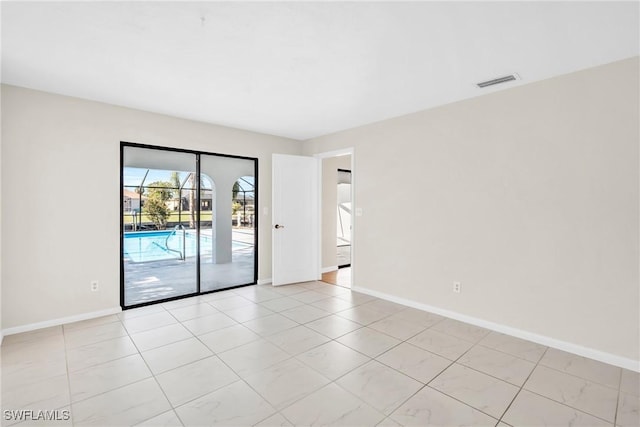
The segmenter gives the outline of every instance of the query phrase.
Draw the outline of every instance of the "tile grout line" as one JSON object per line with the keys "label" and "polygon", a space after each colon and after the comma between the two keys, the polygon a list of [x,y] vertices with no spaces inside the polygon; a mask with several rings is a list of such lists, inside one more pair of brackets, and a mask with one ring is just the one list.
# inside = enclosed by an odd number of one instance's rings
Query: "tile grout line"
{"label": "tile grout line", "polygon": [[526,391],[537,396],[570,409],[593,418],[595,418],[608,424],[611,425],[612,422],[601,417],[596,415],[594,415],[581,409],[579,409],[553,399],[547,396],[542,395],[536,392],[527,389],[523,389]]}
{"label": "tile grout line", "polygon": [[65,355],[65,365],[66,371],[67,383],[69,394],[69,411],[70,419],[72,426],[75,425],[75,422],[73,414],[72,395],[72,390],[70,380],[70,374],[68,362],[68,357],[66,343],[66,332],[63,324],[61,326],[63,338],[63,347]]}
{"label": "tile grout line", "polygon": [[533,374],[536,369],[539,365],[541,360],[543,359],[549,348],[547,347],[527,377],[520,386],[517,392],[507,407],[504,411],[499,419],[500,422],[502,422],[504,417],[524,388],[524,386],[528,381]]}
{"label": "tile grout line", "polygon": [[[533,374],[538,367],[541,366],[554,371],[588,382],[602,386],[607,387],[603,384],[601,384],[576,375],[571,374],[548,366],[541,363],[546,355],[550,348],[551,347],[547,347],[536,364],[520,387],[518,392],[501,417],[501,421],[504,416],[522,390],[526,390],[526,391],[572,409],[579,412],[579,413],[583,413],[602,420],[608,422],[610,422],[598,416],[585,411],[566,404],[565,403],[556,401],[556,400],[533,391],[524,388],[526,384]],[[608,388],[612,389],[611,387]]]}
{"label": "tile grout line", "polygon": [[[544,364],[538,364],[541,366],[545,368],[553,371],[559,373],[588,382],[589,383],[612,390],[619,390],[619,387],[613,387],[609,385],[601,383],[597,381],[578,375],[562,370]],[[537,364],[536,367],[539,365]],[[612,366],[614,365],[609,365]],[[623,368],[618,368],[621,369]]]}
{"label": "tile grout line", "polygon": [[[122,326],[126,333],[126,335],[108,338],[98,341],[68,349],[66,345],[66,337],[64,325],[59,325],[61,329],[63,341],[63,348],[65,360],[66,375],[69,392],[69,405],[72,424],[74,424],[72,407],[74,403],[80,403],[88,400],[128,386],[134,384],[136,384],[149,379],[152,377],[157,381],[153,372],[148,365],[141,352],[135,342],[131,337],[130,333],[122,319],[118,317],[117,322]],[[143,361],[149,370],[150,376],[139,380],[135,381],[113,388],[104,391],[73,402],[71,395],[70,372],[68,364],[68,358],[67,351],[78,349],[89,346],[124,337],[130,338],[130,340],[136,349],[137,353]],[[133,354],[120,357],[104,362],[93,365],[82,369],[87,369],[111,362],[135,355]],[[94,327],[100,327],[109,324],[116,323],[116,321],[112,322],[108,322],[104,324],[93,325],[82,328],[78,328],[77,330],[88,329]],[[162,388],[158,383],[160,388],[172,409],[173,409],[173,406],[167,397]],[[161,312],[150,313],[136,318],[143,317],[150,315],[161,313]],[[181,324],[183,323],[176,319],[176,324]],[[156,348],[159,348],[174,343],[169,343]],[[164,309],[171,314],[165,307],[161,307]],[[153,327],[152,329],[139,332],[149,331],[154,329]],[[187,364],[179,366],[179,367],[187,365]],[[178,341],[184,341],[183,339]],[[35,341],[36,339],[30,341]],[[156,416],[161,414],[156,414]],[[190,363],[197,362],[195,361]],[[171,371],[169,370],[165,372]]]}
{"label": "tile grout line", "polygon": [[[367,363],[369,363],[372,361],[376,360],[375,357],[378,357],[386,352],[391,350],[404,342],[406,342],[406,339],[405,341],[401,341],[397,344],[391,348],[382,353],[381,354],[374,357],[373,358],[365,354],[363,354],[366,357],[370,359],[366,362],[358,366],[341,376],[333,380],[331,378],[327,378],[329,381],[329,383],[324,385],[319,388],[318,389],[318,390],[332,383],[336,385],[338,385],[336,381],[348,374],[354,370],[359,368]],[[299,326],[307,327],[305,325],[305,324],[300,323],[293,319],[289,318],[281,313],[283,312],[281,311],[275,313],[280,315],[297,323],[299,325],[289,328],[285,329],[276,333],[285,332],[285,331],[293,329]],[[367,325],[358,324],[362,327],[355,330],[361,330],[359,329],[367,328],[375,332],[378,332],[391,337],[395,339],[397,339],[397,338],[390,335],[383,333],[385,332],[375,330],[375,329],[369,327],[369,325],[375,323],[376,322],[372,322]],[[253,389],[250,384],[246,383],[246,380],[230,367],[227,365],[229,368],[253,390],[264,399],[264,395],[263,397],[257,390]],[[313,391],[302,396],[298,399],[286,407],[288,407],[305,398],[316,391],[318,391],[317,390],[313,390]],[[336,314],[334,313],[328,313],[327,315],[317,319],[312,320],[306,323],[308,323],[328,317],[333,314]],[[383,317],[376,321],[380,321],[385,319],[397,313],[390,312],[387,316]],[[306,303],[302,302],[301,306],[306,306],[318,309],[311,304],[313,303]],[[303,363],[303,365],[307,366],[309,368],[314,372],[316,372],[322,376],[324,377],[324,375],[318,372],[314,369]],[[286,360],[296,359],[295,360],[299,362],[298,358],[297,360],[297,355],[294,355],[287,359]],[[261,338],[266,340],[267,342],[271,342],[268,338],[269,334],[268,336],[261,336]],[[397,372],[401,375],[405,376],[407,375],[403,373],[398,371],[393,368],[389,367],[390,368]],[[340,343],[334,339],[330,338],[332,337],[327,337],[331,341],[335,341],[339,344],[343,345],[345,344]],[[318,347],[327,343],[323,343],[316,346],[311,349],[307,350],[308,351]],[[346,347],[349,348],[354,351],[355,351],[360,354],[362,354],[358,351],[348,346]],[[445,319],[443,319],[433,324],[429,326],[429,327],[433,326],[438,323]],[[374,301],[372,300],[361,304],[361,306],[365,305],[369,302]],[[423,332],[425,330],[429,328],[425,328],[425,329],[415,334],[416,335]],[[281,413],[281,410],[278,410],[278,409],[274,407],[274,409],[276,409],[277,413]],[[348,334],[355,331],[351,331],[344,334],[343,335],[343,336]],[[400,407],[406,400],[399,404],[398,407]],[[350,310],[352,308],[357,306],[354,306],[350,308],[342,311]],[[386,419],[388,416],[382,413],[381,413]],[[284,352],[284,349],[283,349],[276,344],[276,348],[277,347],[281,348]],[[418,391],[425,387],[423,382],[423,387],[421,387]],[[226,364],[221,358],[220,360],[226,365]],[[354,320],[343,318],[350,321]],[[307,328],[311,330],[313,329],[309,328]],[[198,339],[199,339],[197,335],[196,337]],[[223,314],[225,313],[221,311]],[[274,335],[276,334],[272,334],[270,335]],[[213,307],[216,308],[217,310],[217,307]],[[286,311],[286,308],[285,310],[282,311]],[[247,322],[250,321],[249,319]],[[317,334],[317,331],[313,331],[316,332]],[[299,353],[302,354],[303,352]],[[366,404],[369,406],[371,405]],[[378,412],[377,409],[376,412]],[[313,301],[316,302],[318,301]],[[354,322],[357,323],[359,322]],[[201,397],[203,396],[198,396]],[[285,409],[287,408],[282,408]],[[274,414],[270,415],[271,416]]]}
{"label": "tile grout line", "polygon": [[[109,389],[93,395],[84,398],[72,403],[80,403],[103,395],[126,387],[135,384],[142,382],[151,378],[154,376],[152,371],[149,368],[150,376],[141,379]],[[110,361],[104,362],[103,364],[109,363],[114,360],[120,360],[125,357],[114,359]],[[137,353],[146,365],[146,362],[140,353]],[[135,354],[129,355],[124,357],[134,356]],[[97,364],[93,366],[98,366]]]}
{"label": "tile grout line", "polygon": [[[254,425],[258,424],[263,421],[275,415],[276,414],[280,414],[281,410],[277,408],[272,404],[260,393],[246,381],[246,379],[237,372],[230,366],[221,358],[217,355],[219,354],[210,349],[215,357],[219,360],[232,372],[238,377],[238,380],[230,384],[232,384],[237,382],[240,381],[244,382],[250,389],[264,400],[272,409],[276,411],[276,412],[253,424]],[[223,386],[213,391],[200,396],[182,404],[182,405],[179,406],[183,406],[206,395],[214,392],[228,386],[229,384],[224,386]],[[267,369],[279,363],[280,363],[293,359],[297,361],[298,360],[294,357],[296,356],[291,356],[288,354],[286,355],[290,356],[290,357],[281,361],[268,366],[263,369]],[[196,337],[205,347],[209,348],[206,344],[201,341],[197,335]],[[266,338],[256,333],[258,335],[264,340],[266,341]],[[242,345],[238,346],[233,348],[236,348],[241,347]],[[289,420],[281,414],[287,421]],[[304,395],[301,399],[307,396],[308,395]],[[291,328],[290,328],[286,330],[293,329]],[[318,390],[314,390],[313,392],[317,391]],[[275,346],[279,348],[277,345]],[[251,341],[254,342],[256,341]],[[271,344],[274,345],[276,344]]]}
{"label": "tile grout line", "polygon": [[[155,382],[165,398],[171,409],[175,414],[179,421],[184,425],[184,423],[175,410],[173,405],[158,380],[155,374],[142,354],[138,346],[133,339],[127,329],[128,336],[131,341],[138,352],[138,354],[143,361],[145,365],[149,371]],[[147,421],[156,417],[168,411],[164,411],[159,414],[156,414],[149,418],[141,421],[137,424]],[[164,309],[170,314],[169,310]]]}
{"label": "tile grout line", "polygon": [[[505,355],[513,357],[523,361],[531,363],[536,364],[538,363],[517,355],[501,350],[497,348],[494,348],[482,343],[485,337],[479,341],[474,347],[477,345],[493,351],[498,352]],[[545,352],[548,347],[540,344],[535,344],[545,348]],[[495,332],[496,331],[492,331],[491,333]],[[490,335],[489,333],[487,336]]]}
{"label": "tile grout line", "polygon": [[[129,338],[138,352],[138,354],[143,361],[145,365],[149,371],[155,382],[165,398],[171,409],[174,413],[178,419],[184,426],[184,422],[182,420],[179,416],[170,400],[158,380],[155,374],[142,354],[138,346],[133,339],[131,335],[125,325],[124,326]],[[173,317],[178,323],[182,325],[182,323],[167,309],[161,305],[163,309]],[[168,411],[164,411],[138,423],[137,424],[147,421],[156,417]],[[144,379],[139,381],[140,382],[145,380],[149,378]],[[161,346],[156,348],[163,347]]]}
{"label": "tile grout line", "polygon": [[[281,412],[284,410],[323,388],[333,383],[334,384],[344,390],[336,381],[342,376],[337,378],[336,380],[327,377],[323,374],[312,367],[301,361],[296,357],[305,352],[312,350],[325,344],[332,341],[336,341],[338,344],[345,345],[338,342],[330,337],[327,337],[330,341],[320,344],[308,350],[304,351],[292,356],[283,349],[275,344],[271,343],[266,336],[261,336],[261,338],[274,345],[279,348],[290,356],[289,358],[271,365],[265,369],[275,365],[275,364],[294,359],[297,362],[302,363],[302,365],[310,369],[314,372],[318,374],[329,381],[328,383],[324,384],[316,389],[306,393],[288,404],[286,407],[279,409],[269,403],[269,401],[250,385],[246,381],[246,380],[230,367],[229,368],[241,379],[255,392],[260,396],[275,409],[277,413],[283,416],[286,420],[290,422],[290,420]],[[313,329],[309,328],[293,319],[289,319],[299,324],[297,326],[280,331],[276,333],[284,332],[295,328],[301,326],[313,331]],[[374,359],[366,355],[363,355],[369,358],[369,361],[359,365],[350,371],[344,374],[343,376],[369,362]],[[308,323],[328,317],[333,313],[329,313],[328,315],[320,318],[312,320]],[[313,307],[310,303],[303,303],[304,306],[308,306]],[[346,347],[360,354],[363,354],[347,346]],[[358,398],[359,401],[361,401],[368,406],[370,405]],[[363,325],[356,330],[359,330],[365,327],[367,327]],[[383,416],[383,421],[386,416],[385,414],[381,413]],[[266,419],[276,414],[272,414],[264,419]],[[378,410],[372,407],[376,412],[380,412]],[[355,331],[351,331],[343,335],[345,335]],[[227,365],[221,358],[220,360]],[[325,336],[327,335],[319,334],[321,335]],[[350,393],[347,389],[346,391]],[[315,331],[313,332],[320,333]]]}
{"label": "tile grout line", "polygon": [[[415,334],[405,340],[399,340],[400,342],[392,347],[373,357],[364,354],[371,359],[370,360],[358,366],[335,379],[334,381],[338,387],[337,381],[342,378],[365,365],[374,361],[394,371],[399,374],[422,384],[422,386],[407,398],[403,400],[400,404],[396,406],[390,414],[382,414],[387,418],[393,419],[391,416],[395,411],[426,387],[441,393],[475,410],[477,409],[466,403],[460,400],[447,395],[447,394],[428,386],[428,383],[430,382],[455,363],[463,355],[467,353],[465,351],[459,358],[453,361],[442,370],[427,383],[425,383],[406,374],[393,367],[387,365],[377,359],[379,357],[391,351],[404,343],[408,344],[413,346],[414,345],[407,341],[447,319],[444,318]],[[378,332],[395,339],[399,339],[398,338],[369,327],[372,324],[385,319],[404,310],[400,310],[387,316],[363,326],[362,328],[367,328],[373,331]],[[424,349],[423,350],[440,357],[443,357]],[[357,350],[347,346],[349,348],[357,352]],[[416,345],[414,347],[422,349]],[[340,344],[345,345],[344,344],[337,342]]]}
{"label": "tile grout line", "polygon": [[[526,383],[529,379],[537,367],[540,366],[553,370],[560,373],[565,374],[584,381],[591,382],[587,379],[566,373],[549,367],[545,365],[540,363],[546,354],[547,350],[551,349],[549,346],[538,363],[521,387],[521,389],[518,393],[519,396],[520,391],[524,390],[530,393],[565,407],[578,412],[600,420],[607,423],[611,423],[610,421],[586,411],[569,405],[565,403],[556,400],[550,397],[543,395],[539,393],[525,388]],[[593,382],[595,384],[601,384]]]}
{"label": "tile grout line", "polygon": [[[445,370],[450,368],[454,364],[458,363],[461,358],[470,351],[478,345],[507,355],[513,357],[517,359],[526,361],[530,362],[529,360],[520,358],[517,356],[495,349],[486,346],[480,343],[492,332],[490,330],[487,334],[475,342],[474,341],[472,346],[456,359],[431,380],[426,385],[433,389],[433,388],[428,385],[438,376],[442,374]],[[545,351],[536,363],[534,367],[529,374],[523,383],[519,387],[518,391],[498,420],[498,424],[500,421],[501,423],[504,416],[524,387],[524,385],[528,380],[535,370],[539,365],[549,348],[545,346]],[[613,389],[613,388],[597,382],[589,380],[585,378],[552,368],[545,365],[540,365],[553,370],[557,372],[563,373],[582,380],[592,382],[599,385]],[[589,415],[607,422],[610,422],[590,413],[585,412],[571,406],[565,404],[561,402],[558,402],[545,396],[540,396],[572,409]],[[502,379],[478,370],[460,363],[460,365],[472,370],[491,377],[502,382],[515,386],[516,385]],[[477,409],[470,405],[439,390],[434,389],[460,402],[477,410]],[[464,341],[471,342],[453,335],[446,333],[442,331],[435,330],[435,331],[452,337],[460,339]],[[445,317],[445,318],[433,325],[425,329],[417,334],[418,335],[423,332],[430,329],[434,326],[449,318]],[[372,359],[375,360],[383,354],[398,346],[397,345]],[[407,375],[399,371],[397,371],[404,375]],[[413,345],[405,340],[408,344]],[[537,395],[539,395],[538,393],[532,392]],[[487,414],[492,417],[493,419],[493,415]],[[617,414],[617,406],[616,408],[616,416]],[[385,332],[379,331],[377,331],[383,333]],[[369,327],[370,325],[364,326]],[[430,350],[422,349],[428,351]],[[396,368],[390,367],[392,369]],[[486,414],[483,410],[482,412]],[[379,321],[384,319],[380,319]]]}
{"label": "tile grout line", "polygon": [[[373,322],[363,325],[350,319],[341,316],[337,313],[344,311],[351,310],[357,307],[364,307],[368,304],[381,299],[372,299],[365,302],[354,305],[347,309],[336,312],[329,312],[324,316],[305,323],[301,323],[282,314],[282,311],[272,313],[281,315],[281,316],[290,320],[297,325],[272,334],[266,335],[258,334],[254,331],[260,338],[280,349],[290,357],[282,361],[275,363],[280,363],[285,361],[294,360],[301,362],[297,357],[304,353],[326,344],[332,341],[345,346],[351,350],[359,354],[364,354],[336,340],[342,337],[349,334],[366,328],[371,331],[379,333],[394,339],[398,338],[385,332],[374,329],[371,325],[389,318],[409,308],[405,306],[405,308],[401,310],[393,312],[387,312],[385,316]],[[475,348],[479,346],[516,358],[516,359],[531,362],[530,360],[519,358],[521,357],[487,346],[481,343],[489,335],[486,334],[475,342],[469,341],[472,345],[457,358],[438,373],[426,384],[376,359],[405,343],[429,353],[441,357],[443,357],[428,350],[413,344],[408,341],[418,335],[421,334],[439,324],[446,319],[446,317],[425,328],[406,339],[398,339],[399,342],[381,353],[373,357],[366,355],[368,361],[355,367],[339,377],[335,379],[328,378],[314,368],[303,363],[306,367],[317,373],[328,380],[329,382],[309,392],[305,392],[301,397],[289,403],[281,409],[275,407],[250,385],[249,385],[245,379],[229,366],[217,355],[219,354],[210,349],[200,338],[200,337],[187,328],[192,337],[176,341],[180,342],[188,339],[195,338],[206,348],[211,351],[212,355],[173,368],[163,372],[158,375],[198,362],[212,356],[218,359],[239,378],[231,384],[241,380],[252,390],[264,399],[276,412],[263,419],[263,421],[279,413],[283,418],[287,419],[282,413],[282,411],[311,395],[321,389],[333,383],[337,386],[340,387],[337,381],[341,378],[355,371],[371,361],[375,361],[399,374],[417,381],[423,385],[408,398],[404,400],[388,415],[372,408],[384,416],[382,423],[386,419],[392,419],[391,414],[422,390],[427,387],[432,390],[436,391],[478,411],[478,409],[460,400],[430,386],[430,383],[453,365],[457,363],[470,369],[511,385],[516,385],[491,375],[460,363],[460,359]],[[304,327],[329,339],[330,340],[302,352],[292,355],[281,347],[269,340],[268,337],[293,329],[299,326]],[[305,325],[326,318],[335,315],[341,318],[360,325],[357,329],[338,336],[334,338],[325,335]],[[542,355],[535,364],[527,377],[519,387],[517,392],[498,420],[498,423],[503,422],[502,420],[514,403],[535,371],[539,366],[543,366],[548,369],[585,381],[611,389],[615,388],[592,380],[547,366],[541,363],[549,350],[549,347],[546,347]],[[143,356],[138,346],[132,338],[131,334],[125,324],[125,319],[121,319],[118,315],[117,319],[125,331],[128,338],[132,342],[138,354],[142,359],[158,386],[161,390],[171,409],[181,422],[182,421],[175,410],[174,406],[169,400],[166,394],[159,383],[156,374],[150,368],[146,360]],[[69,403],[70,411],[72,406],[71,395],[70,372],[69,367],[68,350],[66,344],[66,329],[61,325],[63,340],[63,347],[65,354],[65,363],[67,379],[67,385],[69,388]],[[207,304],[212,307],[218,312],[228,317],[238,325],[242,325],[250,330],[252,330],[243,324],[266,316],[260,316],[256,318],[247,320],[246,322],[238,322],[234,319],[229,317],[225,312],[210,304],[210,301],[201,301],[199,302],[194,300],[194,304],[190,304],[183,307],[176,307],[174,310],[182,308],[191,307],[200,303]],[[620,370],[620,374],[618,380],[616,407],[614,413],[614,426],[617,421],[618,413],[618,408],[622,393],[621,388],[623,370]],[[610,422],[596,416],[537,393],[527,390],[529,392],[555,403],[562,405],[579,413],[584,413],[607,422]],[[80,402],[123,388],[129,385],[138,383],[147,380],[149,377],[137,381],[111,389],[79,401]],[[295,300],[302,303],[300,307],[310,307],[315,309],[325,311],[318,307],[312,306],[316,302],[331,298],[338,298],[337,296],[321,293],[328,298],[306,303],[298,300]],[[279,294],[278,297],[268,300],[264,300],[260,302],[253,301],[241,295],[236,295],[242,298],[264,308],[261,303],[282,298],[291,298],[287,295]],[[178,320],[171,310],[165,307],[160,304],[165,313],[166,311],[175,319],[176,323],[185,328],[183,321]],[[75,347],[74,349],[102,343],[112,340],[115,340],[122,337],[116,337],[114,338],[108,338],[94,343],[90,343],[83,346]],[[127,355],[125,356],[117,357],[106,362],[100,363],[83,368],[86,369],[105,363],[109,363],[115,360],[119,360],[133,355]],[[101,324],[83,327],[76,329],[81,330],[115,323],[117,321]],[[441,331],[434,330],[451,337],[460,339],[457,336]],[[133,319],[164,312],[159,311],[136,317]],[[181,406],[208,394],[206,393],[180,405]],[[306,289],[300,292],[313,292],[321,294],[313,289]],[[206,316],[197,316],[184,321],[188,321],[202,318]],[[228,351],[240,347],[248,343],[244,343],[224,351]],[[236,325],[231,325],[227,327],[210,331],[211,332],[226,329]],[[386,312],[374,307],[366,307],[376,311]],[[175,343],[175,342],[156,347],[154,349],[160,348]],[[150,331],[158,328],[152,328],[147,330],[138,332],[141,333]],[[362,400],[348,390],[345,391],[353,395],[360,401]],[[164,411],[148,419],[150,419],[169,411]],[[208,393],[211,393],[227,386],[226,385]],[[263,369],[267,369],[275,364],[273,364]],[[410,321],[405,319],[400,318],[399,320]],[[495,416],[486,414],[492,418]],[[341,300],[351,303],[351,301]],[[364,402],[368,406],[372,406],[365,402]],[[208,332],[199,335],[205,335]],[[71,419],[73,424],[73,415]],[[485,413],[483,410],[479,412]],[[430,313],[426,311],[424,313]],[[461,340],[466,341],[466,339]]]}
{"label": "tile grout line", "polygon": [[[447,367],[442,370],[428,382],[425,386],[431,389],[457,401],[471,408],[476,411],[480,412],[488,416],[493,419],[496,419],[496,417],[482,410],[477,408],[466,402],[443,391],[429,385],[438,377],[452,366],[458,363],[459,360],[476,346],[482,340],[491,332],[489,332],[479,339],[470,347],[448,365]],[[467,368],[483,374],[489,376],[489,375],[471,368],[467,367]],[[500,418],[497,418],[496,426],[501,422]],[[506,381],[493,377],[494,378],[508,384]],[[453,336],[452,337],[467,341],[460,338]],[[466,365],[458,364],[461,366],[466,367]],[[439,332],[444,334],[444,332],[436,331]]]}
{"label": "tile grout line", "polygon": [[620,374],[618,389],[618,392],[615,409],[613,423],[613,427],[617,426],[618,411],[620,406],[620,401],[622,392],[621,389],[623,371],[621,369]]}
{"label": "tile grout line", "polygon": [[[315,392],[332,384],[338,387],[345,392],[353,396],[360,402],[383,416],[381,422],[389,416],[383,412],[374,407],[354,393],[337,383],[338,379],[342,378],[344,375],[332,380],[326,376],[325,378],[329,379],[329,383],[326,384],[313,392],[309,393],[302,398],[282,409],[283,410],[288,408],[292,406],[296,403],[305,398],[309,396]],[[351,371],[350,370],[347,374],[363,366],[367,363],[375,359],[372,359],[360,365],[359,365]],[[314,372],[318,372],[317,371],[310,367]]]}
{"label": "tile grout line", "polygon": [[[588,360],[592,360],[605,365],[613,367],[620,370],[620,378],[617,379],[619,384],[617,387],[608,385],[595,380],[556,368],[552,366],[546,365],[543,362],[538,364],[543,367],[562,374],[588,382],[594,384],[598,386],[607,388],[610,390],[618,390],[620,387],[620,383],[622,376],[622,372],[624,368],[617,366],[612,365],[592,359],[584,358]],[[544,355],[540,359],[540,363],[544,359]],[[550,350],[553,350],[552,346],[547,348]],[[584,356],[573,355],[571,356],[580,357]]]}
{"label": "tile grout line", "polygon": [[[238,377],[238,380],[230,384],[232,384],[236,382],[241,381],[245,384],[255,393],[263,399],[272,409],[276,411],[275,413],[271,414],[265,418],[252,425],[258,424],[263,421],[276,414],[280,414],[280,410],[270,403],[266,398],[247,382],[245,378],[238,373],[221,358],[220,358],[218,354],[209,348],[205,343],[200,340],[199,336],[195,336],[195,338],[211,351],[216,358],[222,363],[232,372]],[[214,392],[230,385],[228,384],[208,393],[206,393],[180,405],[181,406],[185,405],[206,395]],[[291,356],[287,353],[289,357],[279,362],[277,362],[266,367],[263,369],[267,369],[280,363],[293,359],[297,361],[294,356]],[[267,340],[266,337],[256,333],[255,331],[251,331],[260,336],[260,338],[270,343],[271,342]],[[289,330],[294,328],[288,328],[282,331]],[[279,348],[281,348],[276,345],[272,343],[271,344]],[[235,348],[242,347],[242,345],[234,347]],[[229,349],[225,351],[233,350]],[[246,327],[250,330],[252,329]],[[283,352],[285,351],[281,349]],[[303,398],[307,396],[305,395]],[[300,326],[300,324],[297,325]],[[237,323],[240,324],[242,323]],[[254,342],[256,341],[251,341]],[[223,353],[225,352],[220,352]]]}

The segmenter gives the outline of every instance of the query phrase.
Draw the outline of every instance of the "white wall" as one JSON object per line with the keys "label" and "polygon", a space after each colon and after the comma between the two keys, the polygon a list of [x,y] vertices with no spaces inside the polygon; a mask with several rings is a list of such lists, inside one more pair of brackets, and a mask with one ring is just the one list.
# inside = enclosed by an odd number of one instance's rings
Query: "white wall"
{"label": "white wall", "polygon": [[[119,307],[119,211],[120,141],[125,141],[254,157],[259,157],[259,279],[271,278],[271,216],[262,215],[263,207],[270,207],[271,193],[271,153],[300,154],[301,144],[292,140],[196,122],[68,97],[2,85],[2,243],[3,247],[2,258],[2,327],[6,329],[59,318]],[[67,192],[80,197],[82,209],[70,212],[60,201]],[[101,291],[91,293],[89,283],[93,278],[100,281]]]}
{"label": "white wall", "polygon": [[[2,125],[2,96],[0,91],[0,344],[2,343],[3,339],[2,319],[3,315],[2,304],[2,278],[3,274],[2,267],[2,248],[3,244],[2,233],[2,200],[2,131],[1,133]],[[1,11],[0,13],[0,23],[1,21]],[[0,68],[1,70],[1,63]],[[1,71],[0,74],[1,77]]]}
{"label": "white wall", "polygon": [[337,269],[337,250],[336,246],[337,224],[337,184],[338,176],[337,169],[351,169],[351,155],[344,156],[323,158],[322,161],[322,250],[322,268],[325,269],[333,268]]}
{"label": "white wall", "polygon": [[[1,133],[2,125],[2,95],[0,90],[0,345],[3,340],[2,317],[3,317],[2,312],[2,267],[2,248],[3,244],[2,233],[2,166],[2,131]],[[1,35],[2,19],[2,7],[0,7],[0,33]],[[2,74],[1,72],[2,66],[1,54],[0,57],[0,81],[2,81]]]}
{"label": "white wall", "polygon": [[[318,138],[304,143],[307,155],[355,146],[356,200],[364,215],[356,218],[354,285],[380,292],[636,361],[640,360],[639,265],[639,138],[638,57],[626,60]],[[462,282],[462,294],[452,293],[452,281]],[[406,209],[400,222],[397,209]]]}

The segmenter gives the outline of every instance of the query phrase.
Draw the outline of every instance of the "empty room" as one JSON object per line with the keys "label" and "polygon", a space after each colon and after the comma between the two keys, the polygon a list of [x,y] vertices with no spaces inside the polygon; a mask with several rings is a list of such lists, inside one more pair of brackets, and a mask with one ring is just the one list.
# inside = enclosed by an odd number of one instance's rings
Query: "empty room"
{"label": "empty room", "polygon": [[0,369],[2,426],[351,426],[640,427],[640,2],[622,2],[394,2],[56,2],[1,1],[0,112]]}

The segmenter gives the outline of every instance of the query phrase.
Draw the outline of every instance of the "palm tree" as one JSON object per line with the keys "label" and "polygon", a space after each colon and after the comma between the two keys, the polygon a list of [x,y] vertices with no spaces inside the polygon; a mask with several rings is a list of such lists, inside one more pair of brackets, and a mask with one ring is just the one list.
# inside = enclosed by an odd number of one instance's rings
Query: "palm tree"
{"label": "palm tree", "polygon": [[189,196],[190,223],[190,228],[196,228],[196,217],[195,215],[197,210],[195,205],[196,203],[196,173],[190,173],[188,178]]}
{"label": "palm tree", "polygon": [[170,182],[173,187],[172,196],[174,198],[180,199],[180,188],[181,186],[179,177],[179,173],[175,171],[172,171],[170,177]]}
{"label": "palm tree", "polygon": [[232,200],[235,200],[240,190],[240,188],[239,181],[236,181],[233,186],[232,191]]}
{"label": "palm tree", "polygon": [[[196,207],[197,200],[196,199],[197,184],[196,177],[196,173],[190,173],[187,180],[188,184],[187,185],[189,193],[189,199],[190,221],[190,228],[196,228],[196,214],[199,210],[199,207]],[[201,197],[203,197],[206,185],[204,178],[201,175],[200,180]]]}

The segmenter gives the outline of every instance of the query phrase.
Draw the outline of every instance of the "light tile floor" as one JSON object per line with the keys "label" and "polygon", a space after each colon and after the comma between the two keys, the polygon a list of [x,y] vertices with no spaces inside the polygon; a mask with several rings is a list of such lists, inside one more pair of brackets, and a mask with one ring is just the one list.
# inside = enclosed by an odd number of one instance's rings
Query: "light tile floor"
{"label": "light tile floor", "polygon": [[[2,346],[2,425],[185,426],[215,425],[234,426],[298,426],[321,425],[364,426],[459,426],[639,426],[640,391],[639,374],[498,333],[319,282],[277,287],[251,286],[128,311],[115,315],[6,337]],[[3,410],[70,410],[71,420],[16,423]]]}

